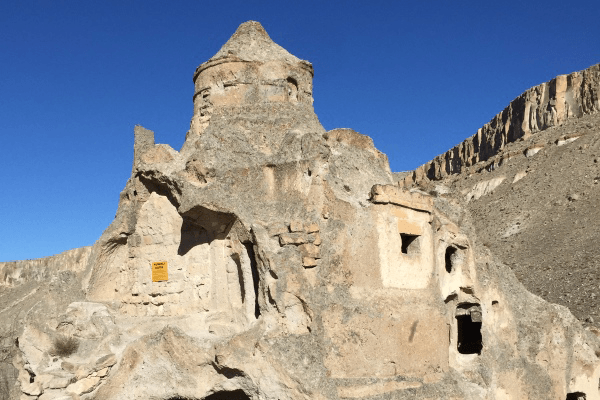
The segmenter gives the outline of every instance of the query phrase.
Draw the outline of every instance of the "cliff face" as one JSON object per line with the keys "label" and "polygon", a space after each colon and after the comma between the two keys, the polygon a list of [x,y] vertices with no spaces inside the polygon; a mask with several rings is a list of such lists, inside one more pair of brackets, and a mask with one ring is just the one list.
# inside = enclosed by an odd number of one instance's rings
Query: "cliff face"
{"label": "cliff face", "polygon": [[13,287],[31,281],[40,282],[50,276],[62,271],[66,271],[76,273],[80,273],[85,269],[91,250],[91,246],[69,250],[64,252],[50,257],[46,257],[38,259],[0,262],[0,287]]}
{"label": "cliff face", "polygon": [[521,139],[525,140],[539,132],[555,126],[560,126],[567,120],[595,113],[600,110],[600,63],[585,70],[559,76],[552,80],[531,88],[512,101],[506,108],[481,128],[473,136],[418,168],[403,181],[407,184],[419,183],[429,180],[439,180],[448,175],[459,174],[473,166],[475,170],[485,167],[485,162],[504,151],[507,145]]}

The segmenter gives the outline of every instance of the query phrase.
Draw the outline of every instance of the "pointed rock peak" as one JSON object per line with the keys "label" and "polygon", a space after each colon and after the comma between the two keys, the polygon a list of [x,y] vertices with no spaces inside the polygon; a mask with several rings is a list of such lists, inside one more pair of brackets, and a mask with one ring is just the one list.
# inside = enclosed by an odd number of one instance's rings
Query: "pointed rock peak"
{"label": "pointed rock peak", "polygon": [[247,61],[257,61],[262,62],[278,60],[293,63],[299,63],[301,60],[291,54],[282,47],[274,43],[260,23],[256,21],[248,21],[241,24],[236,31],[231,37],[222,47],[208,62],[214,61],[225,58],[232,58]]}

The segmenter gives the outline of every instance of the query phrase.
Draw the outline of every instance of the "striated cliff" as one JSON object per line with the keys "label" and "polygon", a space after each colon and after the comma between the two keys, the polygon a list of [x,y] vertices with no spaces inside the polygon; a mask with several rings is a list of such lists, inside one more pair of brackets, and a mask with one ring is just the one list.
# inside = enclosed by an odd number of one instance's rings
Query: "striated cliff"
{"label": "striated cliff", "polygon": [[520,140],[524,140],[551,127],[562,125],[567,120],[597,113],[600,109],[600,63],[583,70],[566,75],[560,75],[550,81],[531,88],[516,98],[501,112],[481,128],[472,136],[456,146],[416,169],[403,180],[404,184],[420,183],[430,180],[439,180],[448,175],[458,174],[472,167],[476,170],[486,167],[485,162],[504,151],[507,144]]}
{"label": "striated cliff", "polygon": [[4,262],[0,262],[0,287],[5,286],[12,287],[30,281],[41,281],[50,275],[62,271],[69,271],[78,273],[83,271],[88,260],[92,247],[87,245],[87,247],[75,248],[53,256],[36,259]]}

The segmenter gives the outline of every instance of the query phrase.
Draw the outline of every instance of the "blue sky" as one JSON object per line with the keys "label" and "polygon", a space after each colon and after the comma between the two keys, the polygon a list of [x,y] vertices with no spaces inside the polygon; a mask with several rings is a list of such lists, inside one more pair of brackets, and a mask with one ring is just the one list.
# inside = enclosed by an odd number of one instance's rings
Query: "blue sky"
{"label": "blue sky", "polygon": [[133,149],[133,126],[139,124],[156,132],[156,141],[181,148],[192,112],[192,74],[197,65],[214,55],[242,21],[259,20],[274,40],[296,56],[314,63],[314,109],[325,128],[349,127],[372,137],[377,147],[388,155],[393,171],[413,169],[472,135],[525,89],[562,74],[586,68],[600,61],[600,1],[515,1],[493,2],[477,1],[330,1],[277,2],[257,1],[20,1],[0,2],[0,148],[4,154],[0,176],[3,189],[0,198],[0,261],[42,257],[93,243],[114,218],[120,192],[130,175]]}

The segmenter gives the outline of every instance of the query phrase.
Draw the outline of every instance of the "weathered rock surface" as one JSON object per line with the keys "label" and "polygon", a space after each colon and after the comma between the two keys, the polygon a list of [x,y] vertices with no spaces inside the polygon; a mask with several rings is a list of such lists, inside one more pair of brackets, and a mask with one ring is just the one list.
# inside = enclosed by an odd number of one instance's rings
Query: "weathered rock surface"
{"label": "weathered rock surface", "polygon": [[[448,175],[472,172],[487,167],[486,162],[495,156],[504,155],[503,160],[515,155],[505,150],[507,145],[518,140],[527,140],[532,136],[551,127],[559,126],[570,120],[600,112],[600,64],[596,64],[585,70],[559,76],[552,80],[531,88],[512,101],[505,109],[477,131],[477,133],[447,152],[436,157],[431,161],[419,167],[405,178],[406,184],[421,183],[427,180],[440,180]],[[542,148],[535,145],[525,151],[530,157]],[[562,138],[560,142],[564,143],[573,138]]]}
{"label": "weathered rock surface", "polygon": [[0,287],[13,287],[31,281],[35,281],[40,282],[49,278],[48,277],[61,271],[65,271],[78,273],[84,270],[91,252],[91,247],[83,247],[66,251],[60,254],[54,256],[37,259],[5,262],[0,262]]}
{"label": "weathered rock surface", "polygon": [[[543,120],[550,123],[539,123],[531,129],[512,136],[516,141],[502,139],[503,131],[488,141],[499,146],[487,146],[483,157],[472,152],[470,160],[463,155],[476,144],[481,132],[489,132],[492,126],[500,127],[496,119],[482,128],[478,134],[416,170],[406,173],[401,178],[403,187],[413,187],[416,181],[423,190],[439,194],[438,187],[448,188],[445,193],[463,201],[472,214],[478,237],[505,263],[510,265],[527,289],[547,300],[568,307],[579,319],[587,324],[597,325],[600,320],[600,295],[598,275],[600,253],[596,244],[600,239],[596,221],[600,219],[597,185],[600,180],[600,153],[598,138],[600,131],[600,115],[597,111],[599,64],[582,71],[559,77],[555,80],[530,89],[509,105],[502,115],[523,105],[521,100],[550,89],[547,108],[537,109],[538,118],[547,111]],[[562,113],[551,113],[555,104],[564,104]],[[557,91],[552,88],[566,80],[567,84]],[[509,121],[509,131],[516,125]]]}
{"label": "weathered rock surface", "polygon": [[31,399],[280,399],[398,398],[447,399],[564,399],[580,392],[598,400],[600,339],[576,320],[564,307],[553,305],[526,291],[507,266],[502,265],[476,239],[469,214],[450,198],[399,188],[385,158],[367,137],[346,128],[325,132],[312,109],[312,67],[273,43],[258,22],[246,22],[216,55],[195,71],[194,113],[185,144],[180,151],[154,142],[153,132],[136,126],[133,170],[121,196],[116,218],[93,247],[83,273],[76,276],[85,293],[64,304],[67,298],[47,292],[57,306],[40,308],[46,315],[25,313],[11,362],[18,373],[16,394]]}
{"label": "weathered rock surface", "polygon": [[[532,292],[548,301],[566,306],[583,322],[596,326],[600,320],[600,250],[596,244],[600,241],[600,233],[597,222],[600,218],[600,193],[597,188],[600,183],[600,113],[566,121],[563,125],[550,128],[525,141],[512,143],[507,147],[514,155],[500,163],[492,158],[490,167],[475,173],[450,175],[442,180],[423,184],[423,190],[434,191],[437,186],[442,184],[450,190],[447,194],[463,201],[473,217],[473,222],[480,240],[487,245],[500,260],[512,268],[520,281]],[[482,186],[489,189],[478,198],[466,202],[471,193],[476,193]],[[534,155],[527,156],[526,149],[536,145],[542,149]],[[491,189],[488,183],[501,181],[500,184]]]}

